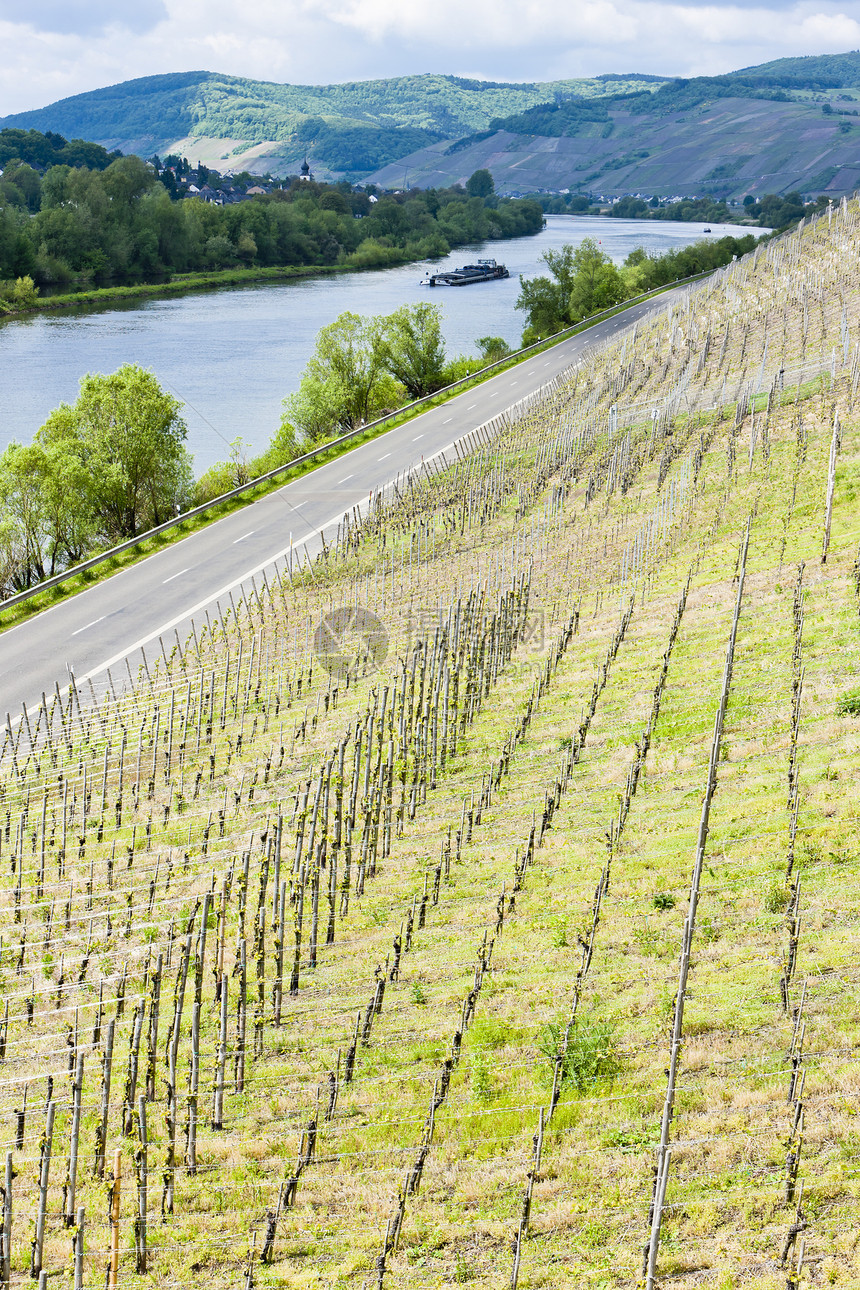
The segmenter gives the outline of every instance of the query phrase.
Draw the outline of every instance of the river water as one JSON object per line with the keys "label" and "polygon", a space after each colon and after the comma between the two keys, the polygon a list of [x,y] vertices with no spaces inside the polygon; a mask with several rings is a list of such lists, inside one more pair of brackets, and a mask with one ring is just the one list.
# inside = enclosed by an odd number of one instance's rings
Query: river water
{"label": "river water", "polygon": [[[638,245],[658,254],[703,238],[703,224],[549,215],[545,230],[534,236],[461,248],[432,266],[436,271],[488,255],[506,263],[512,277],[460,289],[419,287],[427,265],[419,264],[296,282],[207,291],[107,309],[90,309],[0,323],[0,452],[10,441],[29,442],[54,406],[76,399],[80,377],[89,372],[110,373],[126,362],[152,369],[161,384],[182,402],[196,474],[229,455],[229,443],[240,435],[250,456],[263,450],[279,425],[283,398],[296,389],[319,330],[347,310],[366,315],[389,313],[402,304],[428,299],[442,306],[448,354],[477,354],[476,337],[501,336],[517,348],[525,319],[515,308],[520,275],[531,276],[546,270],[539,260],[545,250],[593,237],[618,264]],[[712,225],[712,237],[747,232],[730,225]]]}

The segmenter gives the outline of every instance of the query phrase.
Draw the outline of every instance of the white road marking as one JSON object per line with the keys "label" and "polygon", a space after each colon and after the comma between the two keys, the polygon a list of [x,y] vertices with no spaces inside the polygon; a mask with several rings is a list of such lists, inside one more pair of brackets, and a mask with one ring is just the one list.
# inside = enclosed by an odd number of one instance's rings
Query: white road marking
{"label": "white road marking", "polygon": [[240,542],[253,535],[255,531],[253,530],[247,533],[239,538],[234,540],[233,544],[236,544]]}
{"label": "white road marking", "polygon": [[[291,552],[334,525],[342,522],[343,515],[340,509],[335,515],[310,532],[264,560],[232,581],[178,614],[172,619],[149,632],[82,676],[75,675],[76,681],[86,682],[106,671],[162,635],[198,613],[265,569],[288,556]],[[458,440],[453,440],[427,458],[427,465],[453,450]],[[115,574],[116,580],[132,573],[137,566],[133,564]],[[62,603],[42,611],[45,617],[62,608]],[[6,632],[7,637],[22,629],[26,624],[22,623]],[[33,717],[40,705],[36,704],[26,711]],[[18,727],[22,719],[20,715],[12,721],[13,729]]]}
{"label": "white road marking", "polygon": [[385,460],[392,455],[391,454],[390,452],[385,454],[377,460],[381,462]]}
{"label": "white road marking", "polygon": [[416,442],[422,438],[423,438],[423,431],[422,433],[418,435],[413,438],[412,442]]}
{"label": "white road marking", "polygon": [[186,568],[172,575],[163,581],[162,585],[166,585],[168,583],[181,576],[189,570]]}
{"label": "white road marking", "polygon": [[474,405],[469,405],[466,410],[472,410],[477,406],[479,405],[475,404],[472,404]]}
{"label": "white road marking", "polygon": [[104,615],[72,633],[73,637],[85,631],[103,621],[106,615]]}
{"label": "white road marking", "polygon": [[[196,614],[201,610],[219,600],[251,578],[287,556],[291,550],[305,544],[331,526],[342,522],[343,515],[340,509],[336,514],[292,544],[268,557],[256,566],[177,615],[169,621],[154,629],[81,677],[76,677],[76,682],[85,682],[114,666],[135,652]],[[449,444],[446,450],[454,446]]]}
{"label": "white road marking", "polygon": [[339,481],[338,480],[338,485],[343,484],[355,476],[351,474],[345,477]]}
{"label": "white road marking", "polygon": [[449,424],[449,423],[454,419],[449,417],[444,422],[443,420],[443,425]]}

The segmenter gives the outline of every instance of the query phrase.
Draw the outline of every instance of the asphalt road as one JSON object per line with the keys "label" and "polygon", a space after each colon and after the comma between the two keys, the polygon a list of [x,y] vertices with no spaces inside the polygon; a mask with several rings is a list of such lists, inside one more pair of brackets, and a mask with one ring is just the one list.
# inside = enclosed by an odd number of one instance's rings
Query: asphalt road
{"label": "asphalt road", "polygon": [[158,638],[161,634],[169,651],[175,628],[182,642],[195,622],[246,581],[267,571],[293,547],[316,549],[321,531],[340,522],[345,512],[403,472],[442,451],[576,362],[589,348],[610,339],[648,313],[664,310],[679,290],[639,304],[536,356],[324,465],[313,472],[0,635],[0,720],[9,711],[14,724],[25,703],[28,709],[53,692],[55,681],[64,689],[72,669],[78,682],[104,679],[108,668],[126,675],[125,659],[136,672],[143,646],[150,658],[159,655]]}

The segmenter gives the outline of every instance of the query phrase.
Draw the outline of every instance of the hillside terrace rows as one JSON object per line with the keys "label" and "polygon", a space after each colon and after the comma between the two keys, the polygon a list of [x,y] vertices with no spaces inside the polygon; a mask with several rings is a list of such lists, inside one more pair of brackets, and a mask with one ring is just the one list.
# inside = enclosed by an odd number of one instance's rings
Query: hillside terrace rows
{"label": "hillside terrace rows", "polygon": [[[694,941],[656,1275],[663,1284],[782,1285],[785,1237],[801,1276],[847,1285],[858,1275],[851,1217],[856,1201],[856,848],[856,722],[835,712],[854,670],[858,607],[854,590],[857,359],[856,208],[851,205],[730,268],[666,316],[595,354],[461,461],[383,497],[318,560],[265,583],[130,678],[90,694],[61,693],[3,746],[2,842],[3,1108],[12,1169],[10,1279],[21,1279],[36,1265],[41,1191],[46,1219],[37,1263],[53,1273],[69,1265],[79,1204],[85,1209],[80,1278],[101,1284],[114,1236],[121,1282],[188,1284],[202,1272],[216,1284],[508,1284],[539,1113],[564,1072],[532,1185],[530,1229],[520,1244],[519,1285],[634,1285],[642,1274],[690,872],[745,530],[751,537]],[[359,658],[347,677],[326,674],[311,649],[316,622],[339,604],[363,606],[385,622],[391,649],[379,672]],[[330,900],[334,856],[343,880],[346,779],[356,786],[352,844],[374,858],[362,894]],[[693,572],[647,753],[637,755],[682,589]],[[104,1197],[116,1148],[124,1154],[118,1224],[109,1223]],[[308,922],[315,906],[321,929],[335,908],[334,937],[309,962]],[[792,729],[797,773],[795,862],[787,868]],[[439,746],[457,678],[457,750],[441,764]],[[838,444],[830,549],[822,564],[829,460]],[[113,1079],[104,1117],[104,1048],[113,1021]],[[403,1181],[425,1143],[420,1186]],[[73,1185],[68,1158],[76,1122],[80,1151]],[[295,995],[288,992],[295,945],[301,966]],[[45,1115],[55,1120],[47,1173]],[[102,1143],[106,1180],[93,1176]]]}

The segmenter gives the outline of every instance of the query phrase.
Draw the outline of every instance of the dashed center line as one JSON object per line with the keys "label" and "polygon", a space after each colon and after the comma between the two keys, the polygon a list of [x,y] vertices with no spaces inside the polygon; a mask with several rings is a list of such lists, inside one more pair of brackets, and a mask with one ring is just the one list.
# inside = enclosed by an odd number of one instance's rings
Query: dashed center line
{"label": "dashed center line", "polygon": [[466,410],[473,410],[476,406],[477,408],[477,404],[473,404],[468,406]]}
{"label": "dashed center line", "polygon": [[380,462],[385,460],[392,455],[391,454],[390,452],[385,454],[378,459]]}
{"label": "dashed center line", "polygon": [[445,425],[449,424],[449,423],[454,419],[450,417],[445,420],[442,424]]}
{"label": "dashed center line", "polygon": [[233,544],[235,545],[249,537],[253,535],[255,531],[253,530],[247,533],[239,538],[234,540]]}
{"label": "dashed center line", "polygon": [[413,438],[412,442],[416,442],[422,438],[423,438],[423,431],[422,433],[418,435]]}
{"label": "dashed center line", "polygon": [[165,585],[170,582],[188,572],[188,568],[185,568],[172,575],[163,581],[162,585]]}
{"label": "dashed center line", "polygon": [[105,614],[72,633],[73,637],[85,631],[103,621],[106,616]]}
{"label": "dashed center line", "polygon": [[354,477],[354,474],[350,474],[338,481],[338,485],[345,483]]}

